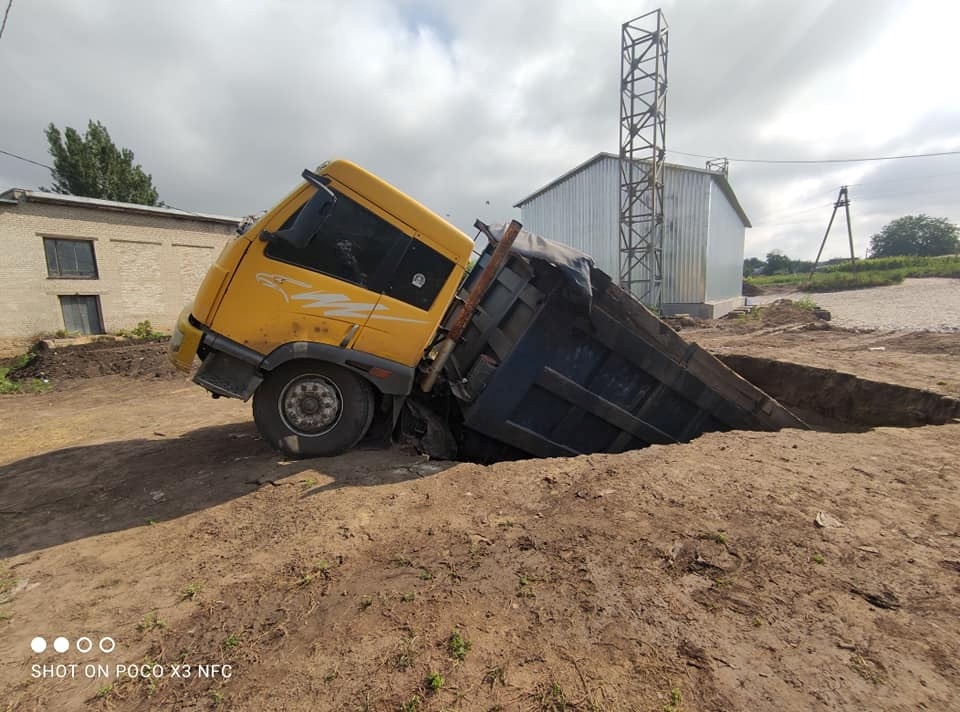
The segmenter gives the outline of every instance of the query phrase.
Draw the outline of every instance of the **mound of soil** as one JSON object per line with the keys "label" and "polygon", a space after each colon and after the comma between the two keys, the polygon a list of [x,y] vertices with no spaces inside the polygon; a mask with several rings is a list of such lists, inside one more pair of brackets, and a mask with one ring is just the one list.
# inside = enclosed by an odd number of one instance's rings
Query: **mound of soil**
{"label": "mound of soil", "polygon": [[822,319],[816,311],[799,306],[790,299],[782,299],[760,309],[760,318],[765,326],[779,326],[796,323],[804,323]]}
{"label": "mound of soil", "polygon": [[31,362],[24,367],[8,374],[11,379],[20,380],[35,378],[45,379],[54,382],[110,375],[119,375],[146,378],[164,378],[171,379],[179,376],[179,372],[169,363],[166,352],[168,338],[143,340],[109,340],[35,351]]}

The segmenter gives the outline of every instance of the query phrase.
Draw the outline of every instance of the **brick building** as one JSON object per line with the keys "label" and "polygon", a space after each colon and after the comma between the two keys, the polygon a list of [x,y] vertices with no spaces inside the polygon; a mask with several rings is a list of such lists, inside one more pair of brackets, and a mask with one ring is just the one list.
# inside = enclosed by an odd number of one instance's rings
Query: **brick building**
{"label": "brick building", "polygon": [[13,188],[0,194],[0,333],[0,338],[26,337],[45,332],[105,333],[130,328],[147,319],[158,329],[169,330],[183,306],[192,299],[209,265],[214,261],[222,246],[234,235],[240,220],[234,218]]}

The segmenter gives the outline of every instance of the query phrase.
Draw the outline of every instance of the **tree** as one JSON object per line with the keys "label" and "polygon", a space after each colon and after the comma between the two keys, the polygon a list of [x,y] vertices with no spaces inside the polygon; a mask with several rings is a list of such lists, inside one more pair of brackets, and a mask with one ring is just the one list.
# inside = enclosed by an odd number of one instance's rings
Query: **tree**
{"label": "tree", "polygon": [[792,273],[792,262],[789,257],[779,250],[776,249],[766,254],[766,264],[764,270],[764,274],[768,275]]}
{"label": "tree", "polygon": [[119,148],[113,143],[105,126],[90,119],[85,136],[81,136],[74,128],[67,127],[62,136],[59,129],[52,123],[46,129],[49,151],[54,160],[53,187],[44,189],[59,193],[154,206],[163,205],[153,184],[151,175],[145,173],[139,164],[134,165],[134,153],[126,148]]}
{"label": "tree", "polygon": [[916,256],[936,256],[958,251],[960,244],[958,240],[958,228],[944,218],[933,218],[923,214],[915,216],[910,215],[899,218],[889,223],[878,233],[870,238],[869,257]]}
{"label": "tree", "polygon": [[754,274],[754,272],[764,266],[764,262],[758,258],[754,257],[744,259],[743,267],[743,277],[748,277]]}

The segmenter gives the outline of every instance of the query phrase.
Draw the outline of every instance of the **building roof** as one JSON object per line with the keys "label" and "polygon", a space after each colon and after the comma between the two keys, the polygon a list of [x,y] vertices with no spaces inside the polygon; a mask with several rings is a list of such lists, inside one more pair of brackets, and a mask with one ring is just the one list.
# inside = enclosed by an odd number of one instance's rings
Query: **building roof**
{"label": "building roof", "polygon": [[[741,219],[745,227],[753,226],[736,196],[727,178],[721,173],[695,167],[676,164],[666,163],[665,166],[680,170],[705,174],[711,176]],[[573,168],[535,191],[516,203],[513,207],[519,208],[576,174],[588,168],[595,163],[606,158],[620,160],[617,155],[607,152],[601,152]]]}
{"label": "building roof", "polygon": [[202,213],[196,213],[168,207],[158,207],[70,195],[17,188],[13,188],[0,193],[0,204],[13,205],[29,202],[89,208],[90,209],[137,214],[216,223],[235,226],[242,222],[241,218]]}

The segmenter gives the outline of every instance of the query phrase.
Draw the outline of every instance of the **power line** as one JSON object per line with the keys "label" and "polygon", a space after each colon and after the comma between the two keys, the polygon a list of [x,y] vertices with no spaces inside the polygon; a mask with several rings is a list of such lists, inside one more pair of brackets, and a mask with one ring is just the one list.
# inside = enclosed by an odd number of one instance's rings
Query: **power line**
{"label": "power line", "polygon": [[13,0],[9,0],[7,7],[5,11],[2,23],[0,26],[0,37],[2,37],[4,30],[6,26],[9,13],[13,3]]}
{"label": "power line", "polygon": [[0,153],[25,162],[42,167],[52,172],[56,172],[54,168],[46,164],[35,161],[1,149],[0,148]]}
{"label": "power line", "polygon": [[[801,159],[762,159],[725,157],[727,161],[745,163],[772,164],[822,164],[853,163],[907,159],[954,155],[960,155],[960,151],[945,151],[920,154],[909,154],[889,156],[881,156],[850,158],[842,158],[811,160]],[[685,152],[673,149],[667,149],[667,151],[686,156],[708,159],[713,159],[718,157],[702,154]]]}

